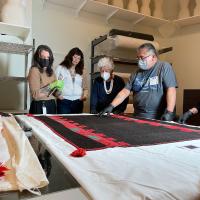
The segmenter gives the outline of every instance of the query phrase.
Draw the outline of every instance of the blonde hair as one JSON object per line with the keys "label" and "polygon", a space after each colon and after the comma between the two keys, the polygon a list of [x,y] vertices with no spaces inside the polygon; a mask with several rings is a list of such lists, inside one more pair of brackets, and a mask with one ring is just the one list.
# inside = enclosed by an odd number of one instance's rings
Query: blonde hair
{"label": "blonde hair", "polygon": [[109,69],[114,69],[114,63],[112,58],[107,56],[106,56],[102,58],[98,61],[98,63],[97,64],[99,68],[106,67],[104,66],[111,68]]}

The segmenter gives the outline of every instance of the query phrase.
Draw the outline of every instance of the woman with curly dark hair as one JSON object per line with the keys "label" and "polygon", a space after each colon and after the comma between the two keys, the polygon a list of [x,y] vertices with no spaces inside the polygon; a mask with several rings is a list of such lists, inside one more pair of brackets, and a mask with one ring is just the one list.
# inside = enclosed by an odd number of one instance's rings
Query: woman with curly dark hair
{"label": "woman with curly dark hair", "polygon": [[53,63],[54,59],[53,54],[51,50],[48,46],[44,45],[39,45],[34,55],[33,59],[33,64],[29,72],[28,79],[32,100],[30,108],[29,113],[34,114],[56,114],[56,107],[55,96],[57,96],[61,93],[58,91],[62,90],[63,85],[63,81],[59,80],[56,79],[56,76],[52,68]]}
{"label": "woman with curly dark hair", "polygon": [[86,85],[87,80],[86,73],[84,69],[84,57],[82,52],[78,47],[71,49],[64,59],[56,69],[56,75],[58,79],[64,80],[64,87],[62,93],[57,99],[57,110],[58,114],[82,113],[83,111],[83,101],[85,101],[87,97],[88,93],[87,84]]}

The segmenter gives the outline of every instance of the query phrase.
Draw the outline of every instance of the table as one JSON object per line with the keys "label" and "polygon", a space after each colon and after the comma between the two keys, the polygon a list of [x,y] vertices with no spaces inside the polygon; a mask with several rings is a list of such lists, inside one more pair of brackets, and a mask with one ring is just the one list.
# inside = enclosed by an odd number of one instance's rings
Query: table
{"label": "table", "polygon": [[[118,147],[111,148],[105,147],[98,150],[90,148],[88,148],[86,156],[77,158],[69,155],[77,148],[73,143],[66,142],[63,138],[54,133],[53,129],[48,127],[42,122],[31,116],[19,115],[18,119],[27,125],[32,127],[33,133],[63,165],[72,175],[89,195],[91,199],[109,199],[124,200],[130,199],[139,200],[143,199],[164,200],[172,199],[189,200],[195,200],[200,198],[200,146],[199,131],[198,127],[192,127],[178,126],[174,124],[165,124],[161,122],[146,120],[154,125],[153,130],[159,124],[163,124],[166,126],[171,126],[176,132],[176,126],[178,127],[177,131],[181,132],[183,135],[194,132],[197,136],[191,139],[182,138],[187,141],[174,141],[169,143],[161,142],[164,144],[150,144],[134,145]],[[149,124],[142,119],[138,125],[141,131]],[[112,126],[112,130],[118,131],[119,127],[110,122],[107,126]],[[92,115],[81,115],[82,118],[87,118]],[[72,126],[70,131],[78,132]],[[83,129],[88,129],[91,127],[86,126],[82,126]],[[95,123],[91,121],[91,126]],[[132,119],[136,121],[141,119]],[[149,127],[149,133],[151,130]]]}

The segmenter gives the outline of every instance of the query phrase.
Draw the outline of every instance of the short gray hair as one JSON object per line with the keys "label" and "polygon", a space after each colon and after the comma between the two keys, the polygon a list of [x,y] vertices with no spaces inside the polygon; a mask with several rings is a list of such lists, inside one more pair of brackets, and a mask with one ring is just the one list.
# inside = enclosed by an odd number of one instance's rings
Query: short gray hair
{"label": "short gray hair", "polygon": [[108,56],[104,56],[106,57],[101,58],[98,62],[97,64],[99,68],[106,67],[104,66],[111,68],[109,69],[114,69],[114,63],[112,58]]}
{"label": "short gray hair", "polygon": [[145,43],[141,45],[140,45],[137,50],[137,52],[141,50],[141,49],[145,49],[143,48],[147,49],[147,51],[157,56],[158,58],[158,53],[156,49],[153,44],[149,43]]}

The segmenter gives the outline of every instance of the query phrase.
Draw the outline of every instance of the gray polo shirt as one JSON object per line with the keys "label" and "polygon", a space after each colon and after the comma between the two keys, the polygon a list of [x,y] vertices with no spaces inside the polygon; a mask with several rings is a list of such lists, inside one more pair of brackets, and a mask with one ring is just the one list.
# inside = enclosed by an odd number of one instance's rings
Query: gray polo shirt
{"label": "gray polo shirt", "polygon": [[167,88],[172,87],[177,87],[177,83],[176,79],[175,74],[170,64],[166,62],[157,61],[157,62],[151,69],[147,70],[139,70],[134,74],[132,74],[128,82],[125,87],[127,89],[134,92],[133,93],[133,94],[134,115],[140,117],[156,119],[160,119],[161,116],[166,108],[166,92]]}

